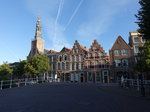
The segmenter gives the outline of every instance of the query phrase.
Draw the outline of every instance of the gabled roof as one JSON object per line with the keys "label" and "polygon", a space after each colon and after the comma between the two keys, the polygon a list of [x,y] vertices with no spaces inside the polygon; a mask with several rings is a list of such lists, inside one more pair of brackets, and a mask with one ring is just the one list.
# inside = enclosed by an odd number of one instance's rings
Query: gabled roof
{"label": "gabled roof", "polygon": [[112,47],[111,50],[122,49],[126,47],[126,48],[131,49],[131,48],[125,41],[121,36],[118,36],[118,37]]}
{"label": "gabled roof", "polygon": [[66,52],[71,51],[71,49],[64,47],[63,48],[60,52]]}
{"label": "gabled roof", "polygon": [[50,50],[46,53],[48,54],[53,53],[57,53],[57,51],[51,50]]}

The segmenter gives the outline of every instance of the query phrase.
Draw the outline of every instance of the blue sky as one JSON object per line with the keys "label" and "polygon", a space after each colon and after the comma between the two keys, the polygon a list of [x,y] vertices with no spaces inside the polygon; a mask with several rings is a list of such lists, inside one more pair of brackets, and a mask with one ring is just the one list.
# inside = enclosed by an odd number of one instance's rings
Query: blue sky
{"label": "blue sky", "polygon": [[78,40],[81,45],[87,46],[88,50],[94,39],[96,38],[101,45],[107,52],[112,46],[117,37],[120,35],[128,42],[129,32],[137,29],[138,27],[135,22],[136,20],[135,16],[134,16],[139,8],[138,0],[1,0],[0,3],[0,63],[1,65],[4,61],[13,62],[26,59],[27,54],[28,55],[31,48],[31,40],[34,38],[36,21],[37,21],[37,16],[41,16],[42,31],[42,35],[45,42],[45,49],[51,49],[59,51],[62,47],[66,46],[67,47],[72,48],[74,41]]}

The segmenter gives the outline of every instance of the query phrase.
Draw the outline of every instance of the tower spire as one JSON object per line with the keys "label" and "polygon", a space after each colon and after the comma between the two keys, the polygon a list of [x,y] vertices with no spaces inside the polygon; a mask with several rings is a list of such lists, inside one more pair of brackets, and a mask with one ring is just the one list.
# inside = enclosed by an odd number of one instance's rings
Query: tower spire
{"label": "tower spire", "polygon": [[42,39],[41,28],[40,17],[38,15],[38,19],[36,25],[36,26],[35,39]]}

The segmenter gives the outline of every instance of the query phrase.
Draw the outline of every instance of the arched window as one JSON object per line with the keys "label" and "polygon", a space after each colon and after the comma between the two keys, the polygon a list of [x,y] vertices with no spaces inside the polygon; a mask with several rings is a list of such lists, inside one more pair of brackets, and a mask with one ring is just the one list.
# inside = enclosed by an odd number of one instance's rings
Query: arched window
{"label": "arched window", "polygon": [[66,61],[67,60],[67,56],[65,54],[64,60]]}
{"label": "arched window", "polygon": [[62,57],[60,55],[59,60],[60,61],[62,61]]}
{"label": "arched window", "polygon": [[76,61],[74,60],[74,56],[72,56],[72,62]]}
{"label": "arched window", "polygon": [[65,70],[65,63],[63,61],[62,66],[62,70]]}
{"label": "arched window", "polygon": [[66,66],[66,70],[69,70],[69,63],[67,61]]}
{"label": "arched window", "polygon": [[60,70],[60,63],[58,63],[58,70]]}

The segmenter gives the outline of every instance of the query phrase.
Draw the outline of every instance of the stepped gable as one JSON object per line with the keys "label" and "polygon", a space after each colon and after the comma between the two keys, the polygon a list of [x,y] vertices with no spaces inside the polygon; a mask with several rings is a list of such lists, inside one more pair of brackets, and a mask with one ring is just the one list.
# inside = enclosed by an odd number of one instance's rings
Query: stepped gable
{"label": "stepped gable", "polygon": [[104,53],[106,57],[107,55],[107,54],[103,48],[97,41],[98,40],[94,40],[94,41],[91,46],[89,50],[90,52],[94,51],[93,52],[97,51],[98,52]]}
{"label": "stepped gable", "polygon": [[81,45],[79,43],[76,39],[72,49],[80,49],[84,51],[88,51],[86,49],[86,47],[84,47]]}

